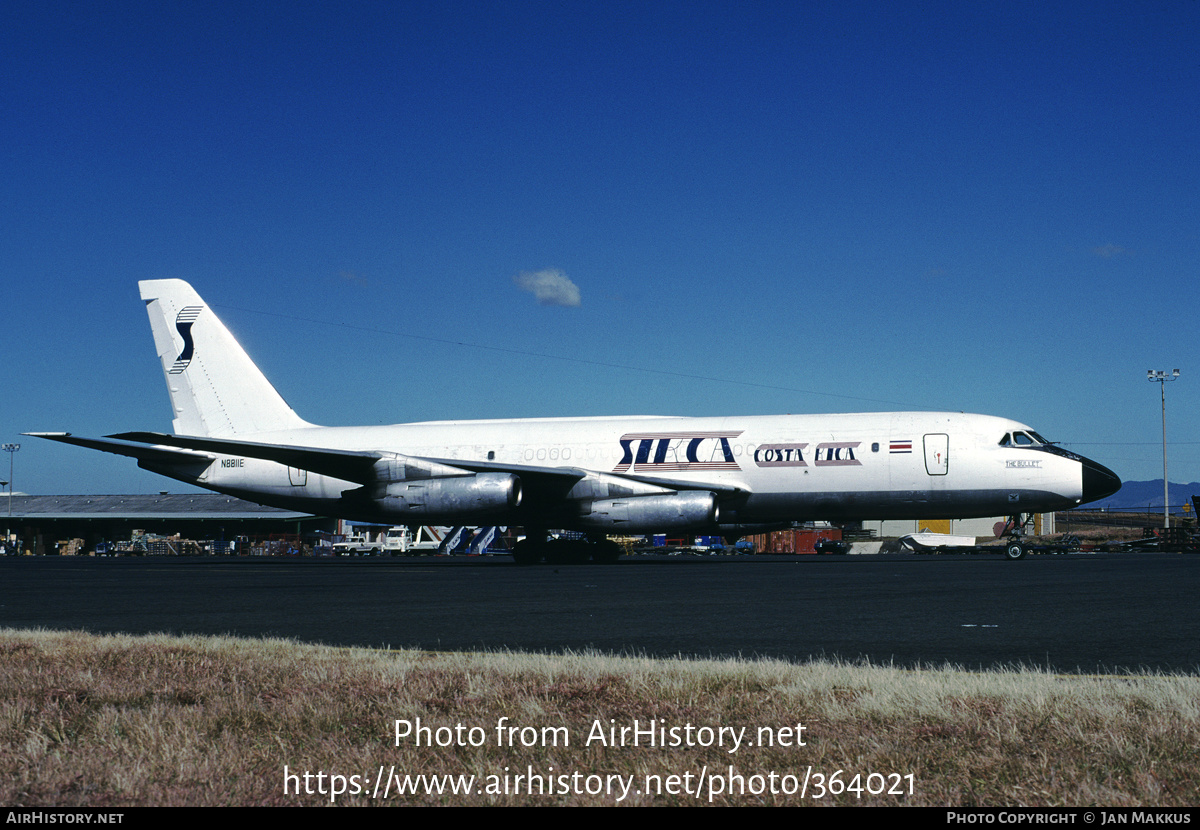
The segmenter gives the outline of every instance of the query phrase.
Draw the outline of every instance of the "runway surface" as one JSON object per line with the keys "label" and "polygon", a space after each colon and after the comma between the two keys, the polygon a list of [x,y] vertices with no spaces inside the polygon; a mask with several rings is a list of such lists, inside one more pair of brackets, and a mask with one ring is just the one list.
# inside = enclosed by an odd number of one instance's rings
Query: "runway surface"
{"label": "runway surface", "polygon": [[135,633],[214,634],[281,637],[328,644],[440,650],[503,649],[530,651],[594,650],[628,654],[862,659],[901,666],[953,664],[972,668],[1027,664],[1067,672],[1145,670],[1194,674],[1200,671],[1200,555],[1144,553],[1030,557],[1014,563],[992,555],[938,556],[631,558],[614,565],[516,567],[505,557],[473,559],[76,558],[0,558],[0,626]]}

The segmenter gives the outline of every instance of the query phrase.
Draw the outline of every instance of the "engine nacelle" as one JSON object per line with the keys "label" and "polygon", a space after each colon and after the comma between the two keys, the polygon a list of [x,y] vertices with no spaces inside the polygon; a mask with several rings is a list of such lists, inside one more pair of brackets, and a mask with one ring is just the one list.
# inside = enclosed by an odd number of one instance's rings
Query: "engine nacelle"
{"label": "engine nacelle", "polygon": [[716,495],[711,492],[690,491],[666,495],[655,495],[584,502],[578,522],[583,527],[612,531],[645,532],[704,528],[719,523],[719,510]]}
{"label": "engine nacelle", "polygon": [[499,514],[519,506],[522,500],[522,488],[520,480],[516,475],[503,473],[480,473],[474,475],[391,482],[384,485],[374,500],[376,506],[386,515],[394,518],[398,524],[407,523],[417,524],[443,518],[448,522],[459,524],[472,519],[480,519]]}

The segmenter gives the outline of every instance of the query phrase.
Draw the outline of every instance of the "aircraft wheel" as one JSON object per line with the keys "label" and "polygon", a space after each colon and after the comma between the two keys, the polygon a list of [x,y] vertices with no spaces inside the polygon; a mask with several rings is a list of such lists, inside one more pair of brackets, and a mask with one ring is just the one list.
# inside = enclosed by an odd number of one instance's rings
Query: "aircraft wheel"
{"label": "aircraft wheel", "polygon": [[530,542],[524,540],[517,543],[512,550],[512,554],[515,564],[525,566],[538,564],[541,559],[541,555]]}
{"label": "aircraft wheel", "polygon": [[581,564],[587,562],[591,555],[590,545],[583,540],[565,539],[558,539],[547,543],[547,561],[552,564],[566,565]]}
{"label": "aircraft wheel", "polygon": [[610,540],[605,540],[594,544],[592,556],[594,562],[598,563],[607,564],[615,563],[623,553],[621,546]]}
{"label": "aircraft wheel", "polygon": [[1005,549],[1005,557],[1009,560],[1018,560],[1024,557],[1026,553],[1024,546],[1019,542],[1009,542]]}

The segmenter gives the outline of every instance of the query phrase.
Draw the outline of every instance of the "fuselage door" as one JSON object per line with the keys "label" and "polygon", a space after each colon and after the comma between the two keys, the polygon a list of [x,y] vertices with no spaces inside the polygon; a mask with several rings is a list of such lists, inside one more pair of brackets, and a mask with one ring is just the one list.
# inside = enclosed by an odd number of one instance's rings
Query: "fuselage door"
{"label": "fuselage door", "polygon": [[929,475],[946,475],[948,471],[948,434],[925,434],[924,439],[924,450],[926,470]]}
{"label": "fuselage door", "polygon": [[303,469],[289,467],[288,470],[290,484],[293,486],[306,486],[307,471]]}

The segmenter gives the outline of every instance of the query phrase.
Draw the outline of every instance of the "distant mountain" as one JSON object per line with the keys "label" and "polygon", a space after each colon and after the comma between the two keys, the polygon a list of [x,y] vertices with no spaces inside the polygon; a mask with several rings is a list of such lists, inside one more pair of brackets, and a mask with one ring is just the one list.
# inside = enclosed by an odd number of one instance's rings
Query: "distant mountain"
{"label": "distant mountain", "polygon": [[[1157,508],[1161,511],[1163,504],[1163,483],[1161,479],[1145,481],[1125,481],[1118,492],[1102,500],[1083,505],[1084,509],[1104,508],[1109,509],[1135,509],[1144,510]],[[1190,502],[1193,495],[1200,496],[1200,481],[1191,483],[1169,483],[1168,488],[1169,502],[1172,507],[1178,507]]]}

